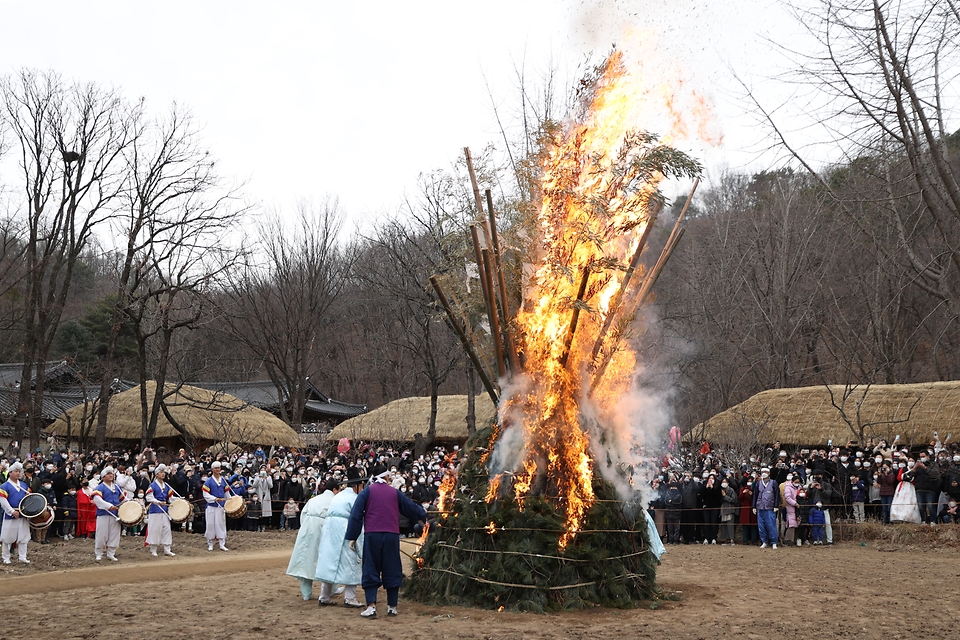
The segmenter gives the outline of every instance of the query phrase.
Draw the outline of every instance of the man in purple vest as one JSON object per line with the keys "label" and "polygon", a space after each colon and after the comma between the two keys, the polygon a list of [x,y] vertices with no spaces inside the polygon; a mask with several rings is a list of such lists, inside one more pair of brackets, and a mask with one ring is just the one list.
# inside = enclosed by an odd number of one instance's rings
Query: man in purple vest
{"label": "man in purple vest", "polygon": [[364,590],[367,607],[360,616],[370,619],[376,618],[377,613],[376,606],[378,589],[382,584],[387,594],[387,616],[396,616],[399,592],[402,580],[402,568],[400,554],[399,517],[401,513],[413,523],[427,519],[425,510],[390,484],[390,471],[385,471],[376,477],[373,483],[359,494],[353,507],[345,537],[353,549],[362,530],[364,534],[361,585]]}

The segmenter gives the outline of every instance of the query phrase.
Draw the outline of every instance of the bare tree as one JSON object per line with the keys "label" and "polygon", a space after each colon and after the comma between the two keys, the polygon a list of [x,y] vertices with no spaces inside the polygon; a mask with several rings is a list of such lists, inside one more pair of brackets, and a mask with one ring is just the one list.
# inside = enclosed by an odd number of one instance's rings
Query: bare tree
{"label": "bare tree", "polygon": [[182,243],[196,243],[206,235],[206,242],[216,242],[216,234],[229,232],[237,213],[224,205],[225,196],[218,197],[211,195],[219,186],[212,157],[201,148],[196,126],[188,113],[174,104],[165,118],[149,119],[140,113],[135,125],[135,134],[124,154],[126,179],[120,198],[122,206],[113,221],[113,234],[122,244],[118,247],[119,267],[116,279],[116,302],[104,357],[96,431],[96,444],[104,443],[109,407],[110,386],[115,376],[113,364],[116,346],[129,309],[136,306],[136,298],[151,270]]}
{"label": "bare tree", "polygon": [[346,283],[352,259],[340,240],[343,217],[336,200],[329,200],[317,206],[302,202],[292,230],[277,216],[261,225],[259,262],[246,262],[228,275],[221,317],[233,336],[248,348],[251,354],[263,364],[278,393],[281,415],[288,424],[295,425],[302,421],[309,381],[320,373],[319,343],[327,337],[324,332],[330,321],[331,310]]}
{"label": "bare tree", "polygon": [[797,17],[819,44],[821,49],[812,55],[790,52],[801,61],[798,78],[810,88],[814,103],[821,106],[812,114],[826,132],[830,143],[851,158],[871,157],[878,159],[883,171],[882,188],[858,193],[845,193],[827,178],[787,134],[775,112],[757,102],[784,147],[813,175],[817,177],[853,222],[870,235],[874,230],[863,216],[862,204],[882,206],[899,239],[891,255],[900,259],[890,263],[911,270],[914,283],[933,297],[944,302],[954,319],[960,318],[960,189],[954,157],[956,140],[945,127],[957,105],[957,71],[960,67],[960,25],[956,0],[818,0],[812,8],[796,7]]}
{"label": "bare tree", "polygon": [[16,214],[23,222],[23,255],[24,277],[21,284],[24,293],[21,355],[24,364],[14,437],[21,439],[25,428],[29,428],[32,448],[39,442],[45,381],[44,364],[61,318],[78,260],[98,226],[112,213],[111,207],[122,186],[122,153],[131,140],[133,112],[116,91],[91,84],[67,84],[53,72],[26,71],[0,79],[2,118],[11,135],[20,168]]}

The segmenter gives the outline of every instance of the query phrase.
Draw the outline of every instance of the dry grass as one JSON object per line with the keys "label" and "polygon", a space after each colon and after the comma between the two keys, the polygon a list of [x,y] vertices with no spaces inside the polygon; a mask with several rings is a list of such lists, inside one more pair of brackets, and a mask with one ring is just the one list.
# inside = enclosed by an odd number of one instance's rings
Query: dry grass
{"label": "dry grass", "polygon": [[825,444],[830,440],[841,444],[855,437],[835,404],[843,408],[843,413],[857,426],[864,426],[864,438],[885,438],[891,442],[895,435],[901,435],[901,443],[907,445],[927,443],[932,434],[947,425],[960,423],[960,381],[927,383],[896,385],[876,385],[851,389],[840,385],[805,387],[764,391],[718,414],[696,428],[693,435],[716,443],[737,437],[747,426],[754,434],[757,442],[780,442],[794,444]]}
{"label": "dry grass", "polygon": [[841,522],[832,524],[834,542],[855,542],[880,544],[883,550],[894,550],[902,548],[921,548],[925,549],[946,548],[960,548],[960,526],[948,525],[938,525],[933,527],[925,525],[903,524],[883,525],[874,519],[860,524]]}

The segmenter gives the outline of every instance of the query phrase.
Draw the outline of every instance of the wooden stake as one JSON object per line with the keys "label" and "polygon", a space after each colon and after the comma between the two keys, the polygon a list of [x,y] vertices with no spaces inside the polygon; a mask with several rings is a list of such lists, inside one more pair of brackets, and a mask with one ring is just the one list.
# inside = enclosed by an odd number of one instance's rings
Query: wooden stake
{"label": "wooden stake", "polygon": [[628,268],[617,292],[609,308],[603,325],[599,333],[591,355],[591,362],[595,361],[599,353],[607,333],[619,309],[630,281],[640,261],[641,256],[660,211],[659,203],[651,215],[641,236]]}
{"label": "wooden stake", "polygon": [[493,311],[491,300],[492,293],[488,287],[482,254],[483,249],[480,240],[477,225],[470,225],[474,246],[479,278],[481,283],[481,287],[489,323],[492,332],[493,323],[491,318]]}
{"label": "wooden stake", "polygon": [[436,276],[431,276],[430,281],[442,305],[453,328],[479,376],[483,384],[495,406],[499,404],[498,394],[476,355],[463,329],[459,324]]}
{"label": "wooden stake", "polygon": [[516,372],[520,370],[519,357],[511,328],[511,315],[509,309],[505,279],[503,274],[502,257],[499,242],[499,238],[492,198],[491,189],[485,190],[491,234],[491,242],[495,259],[494,264],[500,296],[500,309],[502,316],[502,329],[504,334],[511,371]]}
{"label": "wooden stake", "polygon": [[580,304],[583,300],[590,274],[590,268],[589,265],[584,268],[581,279],[576,300],[573,308],[571,320],[567,333],[564,340],[563,349],[561,356],[559,360],[561,366],[566,367],[569,354],[578,322],[578,318],[580,313]]}
{"label": "wooden stake", "polygon": [[477,220],[480,221],[484,218],[484,212],[482,200],[472,160],[472,156],[469,147],[464,147],[464,152],[469,175],[471,181],[472,189],[474,194],[477,211]]}
{"label": "wooden stake", "polygon": [[[491,332],[493,336],[496,356],[498,373],[501,378],[505,375],[505,368],[503,355],[502,336],[500,329],[495,297],[491,296],[490,300],[491,308],[489,317],[491,324]],[[488,289],[492,292],[493,288],[492,271],[493,267],[492,262],[492,252],[488,249],[483,249],[482,254],[484,269],[484,273],[487,280]]]}

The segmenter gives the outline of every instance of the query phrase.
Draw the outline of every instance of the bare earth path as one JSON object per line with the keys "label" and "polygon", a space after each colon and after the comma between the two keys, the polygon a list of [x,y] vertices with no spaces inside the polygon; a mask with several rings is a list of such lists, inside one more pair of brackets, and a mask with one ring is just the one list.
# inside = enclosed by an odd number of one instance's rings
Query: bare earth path
{"label": "bare earth path", "polygon": [[[727,638],[874,638],[951,637],[955,629],[952,618],[960,605],[960,550],[900,549],[844,544],[826,548],[763,550],[753,547],[671,546],[659,573],[662,587],[683,593],[679,602],[664,601],[659,608],[619,611],[599,609],[547,616],[421,605],[401,600],[401,616],[363,621],[355,611],[337,607],[320,608],[299,598],[297,582],[284,574],[293,537],[281,534],[234,534],[230,553],[207,553],[202,538],[180,534],[175,538],[177,558],[151,558],[139,546],[140,540],[123,538],[120,563],[98,566],[91,559],[92,542],[78,541],[30,549],[34,564],[0,568],[0,595],[4,604],[0,638],[79,638],[126,639],[142,637],[193,638],[295,638],[323,636],[344,640],[364,638],[433,639],[441,638],[593,640],[652,637],[720,639]],[[171,604],[168,610],[157,609],[155,596]]]}

